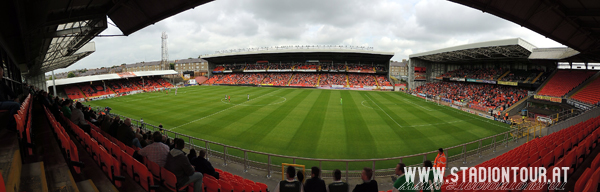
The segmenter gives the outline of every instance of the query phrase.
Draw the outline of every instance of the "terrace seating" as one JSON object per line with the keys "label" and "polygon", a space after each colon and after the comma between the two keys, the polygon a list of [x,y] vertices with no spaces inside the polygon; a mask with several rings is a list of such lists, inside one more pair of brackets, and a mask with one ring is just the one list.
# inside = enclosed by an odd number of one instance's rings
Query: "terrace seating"
{"label": "terrace seating", "polygon": [[346,76],[345,74],[333,73],[325,73],[321,75],[319,86],[324,86],[339,85],[346,86]]}
{"label": "terrace seating", "polygon": [[[576,169],[580,169],[585,170],[576,182],[574,191],[595,191],[600,181],[600,172],[598,168],[600,165],[600,155],[597,155],[593,160],[589,168],[582,165],[583,159],[591,158],[589,151],[596,148],[600,139],[600,117],[596,117],[543,137],[535,139],[492,159],[475,166],[476,167],[546,167],[551,175],[547,175],[547,178],[554,178],[550,171],[555,167],[571,167],[568,172],[568,177],[572,176]],[[458,180],[457,186],[462,183],[463,171],[459,171],[456,176]],[[468,181],[469,173],[467,170],[464,174],[465,180]],[[444,179],[449,179],[454,178],[453,176],[449,176]],[[449,183],[445,183],[442,188],[449,185]],[[545,156],[541,157],[544,153]]]}
{"label": "terrace seating", "polygon": [[261,73],[245,73],[239,80],[237,83],[238,84],[245,84],[258,85],[263,80],[266,75],[267,74]]}
{"label": "terrace seating", "polygon": [[502,107],[505,109],[512,105],[526,96],[527,94],[526,90],[516,88],[497,85],[450,82],[437,82],[435,83],[428,83],[415,89],[415,92],[435,96],[439,96],[455,101],[470,103],[487,108],[492,108]]}
{"label": "terrace seating", "polygon": [[597,71],[570,70],[558,70],[555,74],[538,93],[538,95],[543,95],[557,97],[562,97],[574,88],[579,85],[591,76],[597,72]]}
{"label": "terrace seating", "polygon": [[348,82],[351,87],[356,87],[371,86],[375,86],[377,85],[376,80],[374,75],[368,74],[348,74]]}
{"label": "terrace seating", "polygon": [[319,74],[311,73],[295,73],[292,78],[289,86],[297,86],[308,87],[312,87],[316,86],[319,76]]}
{"label": "terrace seating", "polygon": [[600,101],[600,78],[597,78],[591,82],[579,91],[572,96],[571,98],[582,102],[594,105],[598,104]]}
{"label": "terrace seating", "polygon": [[277,86],[286,86],[292,76],[292,74],[290,73],[269,73],[264,79],[262,83],[263,84],[267,84]]}
{"label": "terrace seating", "polygon": [[494,80],[496,79],[506,71],[501,68],[498,69],[494,68],[484,68],[472,69],[460,68],[455,70],[444,73],[442,77],[452,78],[450,77],[465,78],[479,79],[490,80]]}

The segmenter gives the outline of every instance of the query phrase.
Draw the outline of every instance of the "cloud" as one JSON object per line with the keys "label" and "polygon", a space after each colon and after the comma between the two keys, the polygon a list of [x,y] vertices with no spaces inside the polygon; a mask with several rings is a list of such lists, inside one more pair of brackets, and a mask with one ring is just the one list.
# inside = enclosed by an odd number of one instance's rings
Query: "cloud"
{"label": "cloud", "polygon": [[[394,60],[408,59],[410,54],[470,43],[519,37],[539,47],[555,47],[561,45],[532,31],[500,18],[462,5],[443,0],[372,0],[368,1],[356,0],[306,0],[302,1],[290,0],[217,0],[181,13],[147,27],[127,37],[98,37],[93,40],[96,44],[96,52],[67,68],[56,70],[60,72],[84,68],[94,68],[146,61],[161,60],[161,32],[168,32],[169,59],[193,58],[220,50],[283,45],[353,45],[374,47],[375,51],[395,52]],[[110,25],[102,34],[122,34],[118,28]]]}

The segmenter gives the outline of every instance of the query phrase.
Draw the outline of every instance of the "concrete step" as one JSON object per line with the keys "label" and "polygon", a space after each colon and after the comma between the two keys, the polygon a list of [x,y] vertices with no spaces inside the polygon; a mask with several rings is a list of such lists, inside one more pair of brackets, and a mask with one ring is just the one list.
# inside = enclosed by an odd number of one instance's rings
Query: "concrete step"
{"label": "concrete step", "polygon": [[19,191],[21,174],[22,163],[17,136],[16,132],[7,131],[6,129],[0,129],[0,173],[4,180],[5,188],[7,192],[15,192]]}
{"label": "concrete step", "polygon": [[19,191],[38,192],[48,192],[48,185],[46,181],[46,177],[45,173],[44,164],[43,162],[34,162],[36,163],[23,164],[21,171],[21,182],[20,186]]}
{"label": "concrete step", "polygon": [[80,192],[100,192],[92,180],[88,179],[89,180],[84,180],[76,183],[77,187],[78,188]]}

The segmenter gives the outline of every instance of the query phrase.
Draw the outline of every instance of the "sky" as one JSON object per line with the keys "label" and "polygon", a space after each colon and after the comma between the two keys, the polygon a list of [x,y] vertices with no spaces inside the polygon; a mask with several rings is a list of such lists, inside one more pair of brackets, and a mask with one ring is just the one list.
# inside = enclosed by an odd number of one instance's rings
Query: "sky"
{"label": "sky", "polygon": [[[169,60],[192,58],[222,50],[291,45],[344,45],[373,47],[373,51],[395,52],[394,60],[409,59],[407,55],[454,46],[478,42],[514,38],[521,38],[538,47],[565,47],[563,45],[518,25],[487,13],[445,0],[301,0],[217,0],[183,12],[144,28],[126,37],[97,37],[93,40],[96,46],[96,52],[67,68],[56,70],[57,73],[86,68],[96,68],[147,61],[156,61],[161,59],[161,34],[164,30],[168,35]],[[101,35],[118,35],[123,34],[117,27],[110,25]]]}

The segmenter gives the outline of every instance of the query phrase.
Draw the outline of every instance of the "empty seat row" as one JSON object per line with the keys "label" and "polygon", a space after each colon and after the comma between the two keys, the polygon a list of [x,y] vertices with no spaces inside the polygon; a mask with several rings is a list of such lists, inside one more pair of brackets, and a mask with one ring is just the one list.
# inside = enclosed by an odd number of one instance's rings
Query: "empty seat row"
{"label": "empty seat row", "polygon": [[16,129],[18,133],[18,136],[23,146],[28,149],[26,151],[28,155],[33,155],[33,147],[31,126],[32,120],[31,114],[32,108],[32,97],[30,93],[21,105],[17,113],[13,115],[16,122]]}
{"label": "empty seat row", "polygon": [[558,97],[562,97],[574,88],[579,85],[591,76],[595,74],[597,71],[572,70],[571,70],[558,70],[555,74],[538,93],[538,95],[544,95]]}
{"label": "empty seat row", "polygon": [[74,169],[77,174],[81,174],[81,168],[83,164],[79,159],[79,153],[77,147],[71,139],[62,125],[58,122],[56,120],[49,110],[44,106],[44,110],[52,128],[54,135],[59,143],[67,164]]}
{"label": "empty seat row", "polygon": [[[592,150],[597,147],[600,141],[600,117],[595,117],[570,127],[540,138],[535,139],[524,144],[499,156],[475,166],[476,168],[481,167],[544,167],[551,171],[555,167],[570,167],[567,176],[571,176],[577,169],[586,167],[581,167],[585,158],[588,158]],[[457,177],[459,183],[462,182],[463,172],[459,171],[456,176],[449,176],[445,179],[450,179]],[[600,165],[600,159],[599,162],[593,163],[590,169],[596,171]],[[584,184],[576,185],[575,191],[583,191]],[[468,170],[464,176],[466,181],[468,181],[469,175]],[[582,183],[589,181],[584,177]],[[553,178],[552,173],[546,178]],[[511,181],[513,176],[510,176]],[[595,180],[596,184],[599,181]]]}
{"label": "empty seat row", "polygon": [[600,101],[600,90],[600,78],[597,78],[584,87],[584,88],[572,96],[572,100],[573,99],[586,103],[594,105],[598,104]]}

